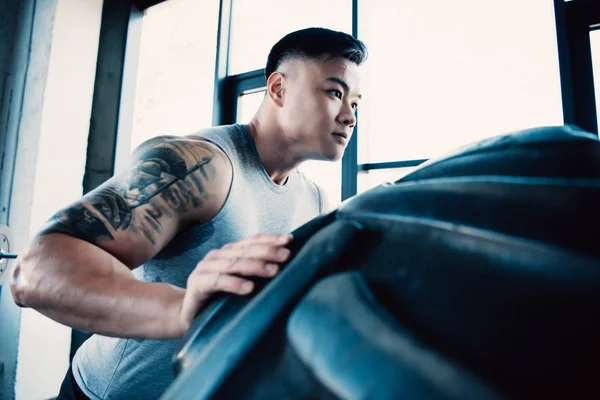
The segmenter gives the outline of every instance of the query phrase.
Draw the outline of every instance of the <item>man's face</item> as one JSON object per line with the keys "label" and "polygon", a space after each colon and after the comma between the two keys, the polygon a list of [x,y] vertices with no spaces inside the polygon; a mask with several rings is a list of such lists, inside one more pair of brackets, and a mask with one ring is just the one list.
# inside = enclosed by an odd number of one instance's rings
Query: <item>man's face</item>
{"label": "man's face", "polygon": [[281,68],[286,76],[285,81],[281,123],[287,138],[293,142],[295,147],[301,149],[302,155],[308,159],[337,160],[341,158],[356,124],[356,109],[360,101],[360,69],[356,64],[343,58],[335,58],[325,62],[321,59],[300,59],[290,60],[287,68]]}

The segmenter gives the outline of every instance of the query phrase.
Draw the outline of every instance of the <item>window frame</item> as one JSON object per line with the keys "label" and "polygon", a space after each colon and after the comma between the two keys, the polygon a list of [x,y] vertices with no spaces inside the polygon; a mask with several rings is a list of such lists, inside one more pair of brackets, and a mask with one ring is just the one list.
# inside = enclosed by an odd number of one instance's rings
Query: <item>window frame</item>
{"label": "window frame", "polygon": [[558,48],[563,110],[565,124],[575,124],[589,132],[598,134],[598,130],[594,84],[592,57],[590,34],[592,30],[600,29],[600,3],[594,0],[574,0],[567,2],[563,0],[554,0],[555,14]]}

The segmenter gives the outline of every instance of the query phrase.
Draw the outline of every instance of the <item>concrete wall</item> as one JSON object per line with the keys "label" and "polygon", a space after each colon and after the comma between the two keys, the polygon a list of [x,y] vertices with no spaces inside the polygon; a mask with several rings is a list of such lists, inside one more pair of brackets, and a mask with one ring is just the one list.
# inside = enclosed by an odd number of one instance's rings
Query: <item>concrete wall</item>
{"label": "concrete wall", "polygon": [[[102,0],[22,0],[16,31],[12,73],[14,90],[7,108],[9,116],[4,126],[0,125],[7,138],[16,132],[16,154],[8,219],[13,236],[13,248],[18,253],[53,212],[81,196],[100,27]],[[70,330],[30,310],[19,311],[12,302],[9,291],[4,288],[0,305],[0,340],[5,372],[2,399],[41,399],[55,397],[67,368],[70,343]],[[2,187],[7,182],[3,173]]]}
{"label": "concrete wall", "polygon": [[[16,32],[19,8],[19,2],[9,1],[0,2],[0,121],[6,121],[6,117],[5,112],[8,110],[3,105],[9,102],[11,91],[7,88],[11,87],[11,83],[12,77],[10,73],[12,65],[12,58]],[[5,134],[4,129],[0,129],[0,154],[4,153],[3,152],[5,140]],[[0,223],[5,222],[1,215],[5,215],[7,210],[0,208]]]}
{"label": "concrete wall", "polygon": [[[7,121],[8,103],[11,96],[12,78],[10,73],[12,65],[12,59],[19,8],[19,2],[0,2],[0,123]],[[5,316],[5,318],[0,317],[0,355],[0,400],[4,398],[5,382],[14,378],[14,364],[6,365],[8,358],[15,359],[16,353],[16,345],[6,341],[4,337],[5,333],[15,337],[18,330],[20,315],[12,315],[2,304],[2,287],[3,277],[0,277],[0,316]],[[5,129],[0,129],[0,160],[4,160],[3,156],[6,139]],[[0,203],[0,224],[6,223],[7,208]],[[0,174],[0,192],[2,191],[3,181]],[[5,126],[3,123],[0,127]]]}

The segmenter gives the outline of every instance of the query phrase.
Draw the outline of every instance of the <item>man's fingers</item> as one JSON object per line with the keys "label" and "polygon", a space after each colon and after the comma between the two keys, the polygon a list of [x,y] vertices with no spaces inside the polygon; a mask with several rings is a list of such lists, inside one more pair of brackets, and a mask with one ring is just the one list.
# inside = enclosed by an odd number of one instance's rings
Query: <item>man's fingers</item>
{"label": "man's fingers", "polygon": [[229,259],[221,259],[205,260],[200,264],[198,273],[216,273],[235,274],[247,276],[272,277],[279,271],[279,266],[275,263],[255,259],[239,258],[233,258]]}
{"label": "man's fingers", "polygon": [[267,262],[281,263],[287,261],[290,255],[290,250],[286,248],[263,244],[256,244],[244,248],[238,247],[224,248],[213,254],[213,257],[207,259],[252,259],[261,260]]}
{"label": "man's fingers", "polygon": [[249,237],[238,242],[232,243],[226,246],[230,245],[235,247],[239,246],[244,247],[254,244],[268,244],[277,245],[281,246],[286,245],[292,240],[292,234],[257,234]]}
{"label": "man's fingers", "polygon": [[188,277],[186,293],[183,301],[181,315],[182,320],[189,324],[203,305],[214,293],[221,292],[243,295],[251,293],[254,288],[254,283],[243,276],[273,277],[279,270],[279,264],[287,260],[290,256],[290,251],[284,247],[292,241],[292,235],[255,235],[239,242],[229,244],[220,249],[214,249],[207,253],[203,260],[199,262],[193,273]]}
{"label": "man's fingers", "polygon": [[186,292],[183,301],[181,315],[182,320],[189,324],[194,318],[205,303],[214,293],[223,292],[241,295],[245,295],[251,293],[254,288],[254,283],[246,279],[226,274],[214,273],[194,273],[188,278]]}
{"label": "man's fingers", "polygon": [[[249,254],[253,257],[264,258],[264,256],[273,258],[273,254],[271,254],[266,250],[270,247],[283,247],[290,243],[293,238],[291,234],[262,234],[258,235],[255,235],[240,241],[226,244],[220,249],[214,249],[210,251],[205,255],[204,259],[207,260],[220,258],[243,257],[248,254],[247,249],[252,248]],[[274,261],[281,260],[275,254]],[[235,251],[222,252],[226,250],[235,250]],[[253,248],[258,246],[258,249]],[[280,253],[285,255],[285,252]]]}
{"label": "man's fingers", "polygon": [[199,298],[196,300],[203,301],[211,295],[217,292],[224,292],[242,295],[250,293],[254,287],[254,283],[246,279],[231,275],[220,273],[201,273],[189,277],[187,290],[193,290]]}

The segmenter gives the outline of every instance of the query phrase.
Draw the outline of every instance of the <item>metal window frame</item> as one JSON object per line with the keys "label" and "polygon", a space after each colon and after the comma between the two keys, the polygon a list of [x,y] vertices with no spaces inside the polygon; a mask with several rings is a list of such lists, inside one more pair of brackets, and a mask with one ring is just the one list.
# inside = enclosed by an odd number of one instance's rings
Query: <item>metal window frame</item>
{"label": "metal window frame", "polygon": [[[141,45],[141,25],[139,21],[144,10],[165,0],[134,0],[130,3],[119,0],[104,0],[102,11],[98,53],[89,133],[85,172],[83,182],[83,190],[84,194],[94,189],[108,179],[114,174],[117,155],[117,145],[119,133],[123,133],[123,122],[133,120],[133,106],[124,107],[123,100],[131,100],[131,94],[135,93],[136,73],[127,68],[127,61],[137,69],[137,59]],[[128,61],[126,57],[128,52],[130,56]]]}
{"label": "metal window frame", "polygon": [[218,87],[215,87],[215,92],[220,91],[219,96],[224,102],[220,104],[215,103],[215,125],[226,125],[235,123],[237,121],[238,97],[249,91],[265,88],[266,86],[265,69],[258,69],[251,71],[226,77],[220,82]]}
{"label": "metal window frame", "polygon": [[105,0],[103,5],[96,73],[94,87],[85,171],[83,182],[83,190],[84,194],[94,189],[112,176],[114,172],[118,127],[120,115],[120,108],[127,41],[127,35],[133,8],[129,3],[118,0]]}
{"label": "metal window frame", "polygon": [[596,0],[575,0],[568,2],[561,0],[554,0],[556,27],[558,47],[563,111],[565,124],[574,124],[589,132],[598,134],[598,126],[595,95],[591,46],[590,39],[591,26],[600,24],[600,3]]}
{"label": "metal window frame", "polygon": [[[123,123],[133,121],[133,105],[123,105],[123,100],[131,100],[131,94],[135,93],[136,73],[128,69],[127,61],[137,69],[137,59],[141,45],[141,10],[122,0],[104,0],[102,13],[97,62],[90,122],[83,187],[84,194],[92,190],[114,175],[117,158],[117,142],[124,139],[118,134],[123,132]],[[92,335],[72,328],[71,334],[70,361],[73,357],[81,344]],[[129,52],[129,60],[125,57]]]}
{"label": "metal window frame", "polygon": [[[359,169],[358,162],[358,136],[360,132],[359,129],[359,112],[357,112],[356,119],[356,124],[354,128],[354,133],[350,139],[347,146],[342,159],[342,177],[341,188],[342,202],[357,194],[358,188],[358,173]],[[358,29],[359,0],[352,0],[352,36],[357,39],[359,38]]]}
{"label": "metal window frame", "polygon": [[235,114],[231,109],[232,105],[236,107],[237,105],[233,100],[231,91],[229,87],[228,71],[232,12],[233,0],[220,0],[216,52],[215,80],[214,85],[213,112],[213,126],[231,124],[235,119]]}
{"label": "metal window frame", "polygon": [[143,11],[146,9],[163,2],[168,0],[132,0],[133,4],[135,5],[138,10]]}

